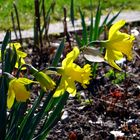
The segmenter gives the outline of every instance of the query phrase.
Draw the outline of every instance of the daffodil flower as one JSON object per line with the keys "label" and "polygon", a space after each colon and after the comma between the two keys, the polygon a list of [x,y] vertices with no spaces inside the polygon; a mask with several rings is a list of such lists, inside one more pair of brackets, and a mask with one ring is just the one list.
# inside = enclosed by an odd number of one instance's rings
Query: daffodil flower
{"label": "daffodil flower", "polygon": [[17,79],[15,78],[13,79],[9,82],[8,94],[7,101],[7,105],[9,109],[11,108],[14,102],[15,98],[16,98],[17,101],[22,102],[26,102],[27,98],[28,100],[30,96],[29,90],[28,92],[25,86],[29,84],[33,83],[35,82],[26,78],[19,78]]}
{"label": "daffodil flower", "polygon": [[109,31],[109,35],[108,40],[101,42],[102,46],[106,48],[105,58],[111,66],[119,70],[121,70],[121,68],[114,62],[117,60],[119,60],[123,58],[124,56],[125,55],[129,61],[132,60],[132,51],[133,43],[134,39],[135,39],[133,35],[128,35],[130,34],[123,33],[119,31],[120,28],[125,25],[125,21],[123,20],[121,20],[117,22],[113,25],[111,27]]}
{"label": "daffodil flower", "polygon": [[91,66],[88,64],[87,64],[82,68],[78,65],[74,63],[73,63],[76,58],[78,57],[79,53],[79,49],[76,47],[75,46],[71,52],[67,54],[66,58],[62,61],[62,67],[59,68],[58,73],[60,73],[62,75],[60,83],[55,92],[53,96],[54,97],[58,97],[64,93],[66,91],[74,96],[75,96],[76,92],[76,90],[75,81],[76,81],[82,84],[83,87],[86,88],[86,85],[89,84],[90,77],[91,73]]}
{"label": "daffodil flower", "polygon": [[[25,60],[22,58],[25,58],[27,55],[27,53],[21,51],[18,49],[22,47],[21,46],[20,43],[9,43],[8,46],[12,48],[15,47],[17,55],[17,60],[15,65],[15,69],[16,68],[20,67],[18,66],[19,60],[20,58],[21,64],[21,65],[25,64]],[[25,69],[27,68],[22,68],[22,70]]]}

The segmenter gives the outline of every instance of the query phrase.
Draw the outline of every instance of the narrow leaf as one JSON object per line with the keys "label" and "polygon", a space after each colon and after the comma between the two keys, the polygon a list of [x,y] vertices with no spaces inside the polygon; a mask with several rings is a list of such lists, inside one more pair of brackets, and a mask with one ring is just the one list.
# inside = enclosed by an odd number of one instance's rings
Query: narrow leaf
{"label": "narrow leaf", "polygon": [[108,19],[111,12],[112,11],[110,11],[105,18],[102,24],[99,29],[99,36],[103,31],[104,27],[106,24]]}
{"label": "narrow leaf", "polygon": [[11,74],[15,66],[17,59],[17,55],[15,47],[13,49],[13,58],[12,56],[11,65],[10,72]]}
{"label": "narrow leaf", "polygon": [[[10,41],[10,31],[7,31],[3,41],[2,44],[1,51],[3,52],[1,52],[3,56],[4,50],[5,52],[6,46],[7,46],[9,41]],[[2,59],[2,58],[1,57],[1,59]]]}
{"label": "narrow leaf", "polygon": [[70,13],[71,21],[74,28],[74,0],[71,0],[71,4]]}
{"label": "narrow leaf", "polygon": [[86,26],[85,17],[80,8],[79,9],[80,14],[81,18],[82,30],[82,44],[85,45],[86,45],[88,40],[87,39],[87,30]]}
{"label": "narrow leaf", "polygon": [[93,39],[93,34],[94,30],[93,25],[93,14],[91,12],[91,17],[90,26],[90,30],[89,41],[90,43]]}
{"label": "narrow leaf", "polygon": [[0,138],[1,140],[5,140],[6,132],[7,114],[6,116],[7,110],[7,105],[6,107],[7,103],[7,96],[6,95],[8,87],[7,89],[7,87],[6,78],[4,77],[0,77]]}
{"label": "narrow leaf", "polygon": [[82,41],[79,36],[78,36],[76,32],[75,33],[75,38],[77,43],[79,47],[82,47],[83,46]]}
{"label": "narrow leaf", "polygon": [[56,53],[52,62],[52,66],[56,67],[58,65],[60,58],[65,46],[64,45],[64,38],[61,42],[59,47],[58,48]]}
{"label": "narrow leaf", "polygon": [[99,3],[96,14],[95,20],[94,31],[94,35],[93,39],[96,40],[98,39],[99,35],[99,27],[101,16],[101,10],[100,1]]}
{"label": "narrow leaf", "polygon": [[45,139],[48,133],[51,128],[51,127],[54,123],[56,120],[56,118],[57,120],[59,115],[60,117],[60,114],[68,98],[69,94],[70,93],[65,92],[62,96],[61,99],[52,113],[49,117],[44,126],[44,130],[42,130],[42,132],[33,140],[39,140],[37,139],[41,140]]}
{"label": "narrow leaf", "polygon": [[39,105],[44,95],[44,93],[45,92],[41,91],[39,96],[34,103],[33,106],[29,111],[22,121],[20,125],[20,130],[17,140],[19,140],[24,137],[26,137],[27,131],[31,133],[30,134],[35,131],[32,130],[31,123],[35,122],[34,121],[34,118],[33,117],[36,109]]}
{"label": "narrow leaf", "polygon": [[110,27],[115,20],[119,15],[121,13],[122,9],[120,9],[120,10],[116,15],[111,18],[109,22],[108,21],[106,25],[109,27]]}

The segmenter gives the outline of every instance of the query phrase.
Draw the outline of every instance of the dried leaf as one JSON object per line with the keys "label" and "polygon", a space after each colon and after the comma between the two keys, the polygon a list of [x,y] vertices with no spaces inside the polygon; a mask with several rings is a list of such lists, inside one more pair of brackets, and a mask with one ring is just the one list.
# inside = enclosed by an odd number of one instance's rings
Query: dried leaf
{"label": "dried leaf", "polygon": [[104,62],[105,61],[104,58],[100,52],[99,49],[95,48],[91,47],[93,48],[89,47],[86,47],[88,48],[85,48],[83,52],[85,59],[86,59],[91,62]]}

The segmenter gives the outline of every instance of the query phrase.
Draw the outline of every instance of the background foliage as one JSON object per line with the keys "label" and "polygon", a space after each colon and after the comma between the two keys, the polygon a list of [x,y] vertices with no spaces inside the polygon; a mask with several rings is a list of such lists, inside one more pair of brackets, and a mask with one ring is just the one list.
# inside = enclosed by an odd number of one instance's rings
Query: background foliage
{"label": "background foliage", "polygon": [[[11,21],[11,12],[13,9],[13,3],[14,1],[17,6],[17,7],[19,14],[21,23],[21,27],[22,29],[26,29],[32,27],[33,23],[34,7],[34,0],[23,0],[25,1],[19,0],[0,0],[0,30],[8,29],[8,28],[12,26]],[[102,5],[102,9],[103,9],[105,13],[108,12],[109,9],[113,9],[113,11],[118,11],[122,5],[124,6],[124,10],[138,10],[140,9],[140,5],[139,4],[140,0],[134,0],[136,1],[128,0],[102,0],[100,1],[105,3]],[[51,22],[53,22],[60,21],[62,18],[63,20],[63,6],[65,6],[68,10],[68,14],[70,14],[70,0],[56,0],[56,3],[54,13],[53,11]],[[89,16],[91,6],[90,5],[90,1],[92,1],[92,7],[94,10],[96,6],[97,8],[98,2],[99,1],[93,0],[78,0],[74,2],[75,6],[74,5],[75,10],[75,14],[77,18],[80,17],[78,10],[79,8],[77,7],[80,7],[86,14],[86,16]],[[46,5],[45,3],[46,9],[47,9],[52,1],[53,0],[45,0]],[[93,9],[93,14],[95,14],[95,12]]]}

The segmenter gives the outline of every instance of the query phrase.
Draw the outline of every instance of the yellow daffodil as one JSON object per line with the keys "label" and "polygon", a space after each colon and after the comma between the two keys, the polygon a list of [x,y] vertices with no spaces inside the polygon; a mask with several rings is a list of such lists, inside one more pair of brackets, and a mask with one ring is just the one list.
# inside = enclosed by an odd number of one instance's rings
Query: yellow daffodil
{"label": "yellow daffodil", "polygon": [[[15,47],[17,55],[17,60],[15,66],[17,69],[18,67],[19,59],[21,59],[21,65],[25,64],[25,60],[22,58],[25,58],[27,55],[27,53],[21,51],[18,49],[22,47],[21,46],[20,43],[9,43],[8,46],[12,48]],[[25,69],[27,68],[22,68],[22,70]]]}
{"label": "yellow daffodil", "polygon": [[29,90],[28,92],[25,86],[26,85],[33,83],[35,81],[30,80],[26,78],[19,78],[17,79],[15,78],[13,79],[9,82],[8,94],[7,101],[7,105],[9,109],[11,108],[14,102],[15,97],[17,101],[21,102],[25,102],[30,96]]}
{"label": "yellow daffodil", "polygon": [[73,95],[74,97],[76,93],[76,89],[75,82],[76,81],[82,84],[83,87],[86,88],[86,85],[89,84],[90,77],[91,73],[91,66],[88,64],[87,64],[82,68],[78,65],[72,62],[78,57],[79,53],[79,49],[76,47],[75,46],[71,52],[67,54],[66,58],[62,61],[62,67],[58,70],[58,74],[59,73],[62,75],[60,83],[56,90],[54,94],[54,97],[57,97],[61,95],[66,91]]}
{"label": "yellow daffodil", "polygon": [[48,89],[52,90],[55,86],[55,83],[49,76],[42,72],[36,72],[34,75],[36,79],[40,84],[43,90],[47,90]]}
{"label": "yellow daffodil", "polygon": [[126,56],[128,60],[132,60],[132,51],[133,43],[134,39],[135,39],[133,35],[128,35],[130,34],[123,33],[119,31],[120,28],[125,25],[125,21],[123,20],[121,20],[117,22],[113,25],[111,27],[109,31],[109,35],[108,40],[101,43],[106,49],[105,59],[106,59],[111,66],[119,70],[121,70],[121,68],[114,62],[117,60],[119,60],[124,57],[124,55]]}

